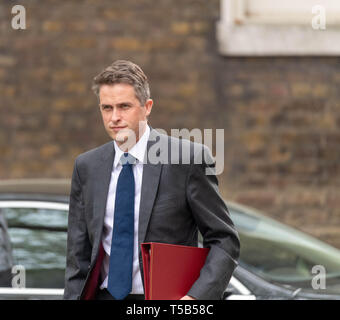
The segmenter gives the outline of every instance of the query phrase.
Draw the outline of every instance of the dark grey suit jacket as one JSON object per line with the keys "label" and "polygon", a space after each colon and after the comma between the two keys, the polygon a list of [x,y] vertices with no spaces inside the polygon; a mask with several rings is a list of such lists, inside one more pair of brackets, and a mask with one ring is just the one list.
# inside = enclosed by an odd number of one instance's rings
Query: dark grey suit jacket
{"label": "dark grey suit jacket", "polygon": [[[153,156],[144,160],[138,234],[139,260],[143,280],[143,268],[140,247],[141,242],[158,242],[192,246],[198,246],[198,229],[204,238],[204,247],[210,247],[209,254],[197,280],[187,294],[198,299],[220,299],[223,292],[236,266],[240,248],[238,235],[231,220],[225,203],[219,193],[216,175],[206,175],[206,170],[213,170],[214,165],[210,151],[206,146],[161,134],[152,128],[145,155],[156,155],[160,162],[156,164]],[[96,261],[101,241],[108,192],[115,151],[113,141],[78,156],[75,162],[71,188],[70,201],[64,299],[80,299],[92,268]],[[180,160],[178,164],[170,164],[170,159]]]}

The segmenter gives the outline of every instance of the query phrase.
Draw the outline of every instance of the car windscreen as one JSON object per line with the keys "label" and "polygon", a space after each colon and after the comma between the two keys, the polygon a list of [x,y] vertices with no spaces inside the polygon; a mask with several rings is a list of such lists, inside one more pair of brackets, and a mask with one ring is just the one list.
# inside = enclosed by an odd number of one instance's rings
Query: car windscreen
{"label": "car windscreen", "polygon": [[24,267],[26,275],[26,288],[64,288],[64,272],[66,261],[67,220],[67,211],[63,209],[59,209],[36,207],[31,207],[3,207],[2,209],[8,224],[8,232],[10,237],[13,259],[15,265]]}
{"label": "car windscreen", "polygon": [[326,288],[319,288],[322,292],[333,293],[340,293],[340,250],[304,233],[262,215],[242,212],[241,210],[235,210],[231,209],[230,212],[232,219],[239,233],[241,244],[241,250],[239,264],[267,281],[306,289],[314,290],[318,288],[313,287],[313,280],[317,274],[320,276],[322,271],[325,271]]}

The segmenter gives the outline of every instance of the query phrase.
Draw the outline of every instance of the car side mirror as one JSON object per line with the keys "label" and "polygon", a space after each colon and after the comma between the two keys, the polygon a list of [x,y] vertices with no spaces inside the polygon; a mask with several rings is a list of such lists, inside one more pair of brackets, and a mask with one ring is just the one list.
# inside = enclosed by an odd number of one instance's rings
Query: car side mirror
{"label": "car side mirror", "polygon": [[227,298],[233,294],[234,294],[234,290],[232,288],[228,288],[223,292],[222,299],[222,300],[226,300]]}

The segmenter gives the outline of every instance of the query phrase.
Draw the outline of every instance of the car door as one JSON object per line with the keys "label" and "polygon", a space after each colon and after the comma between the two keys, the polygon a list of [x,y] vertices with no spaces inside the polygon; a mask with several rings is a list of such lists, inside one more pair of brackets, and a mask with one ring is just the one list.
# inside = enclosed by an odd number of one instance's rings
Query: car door
{"label": "car door", "polygon": [[12,201],[0,201],[0,208],[7,222],[13,263],[11,270],[11,278],[10,285],[6,287],[0,287],[0,299],[61,299],[63,295],[64,281],[64,276],[66,261],[67,224],[68,204],[59,202],[41,201]]}

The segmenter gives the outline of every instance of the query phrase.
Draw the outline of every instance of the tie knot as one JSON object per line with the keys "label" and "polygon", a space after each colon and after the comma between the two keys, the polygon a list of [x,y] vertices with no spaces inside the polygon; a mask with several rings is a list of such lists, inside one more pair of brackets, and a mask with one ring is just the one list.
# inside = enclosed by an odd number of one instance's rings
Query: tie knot
{"label": "tie knot", "polygon": [[132,156],[132,155],[128,153],[124,153],[121,157],[120,160],[120,164],[121,162],[122,166],[135,164],[136,162],[136,158]]}

